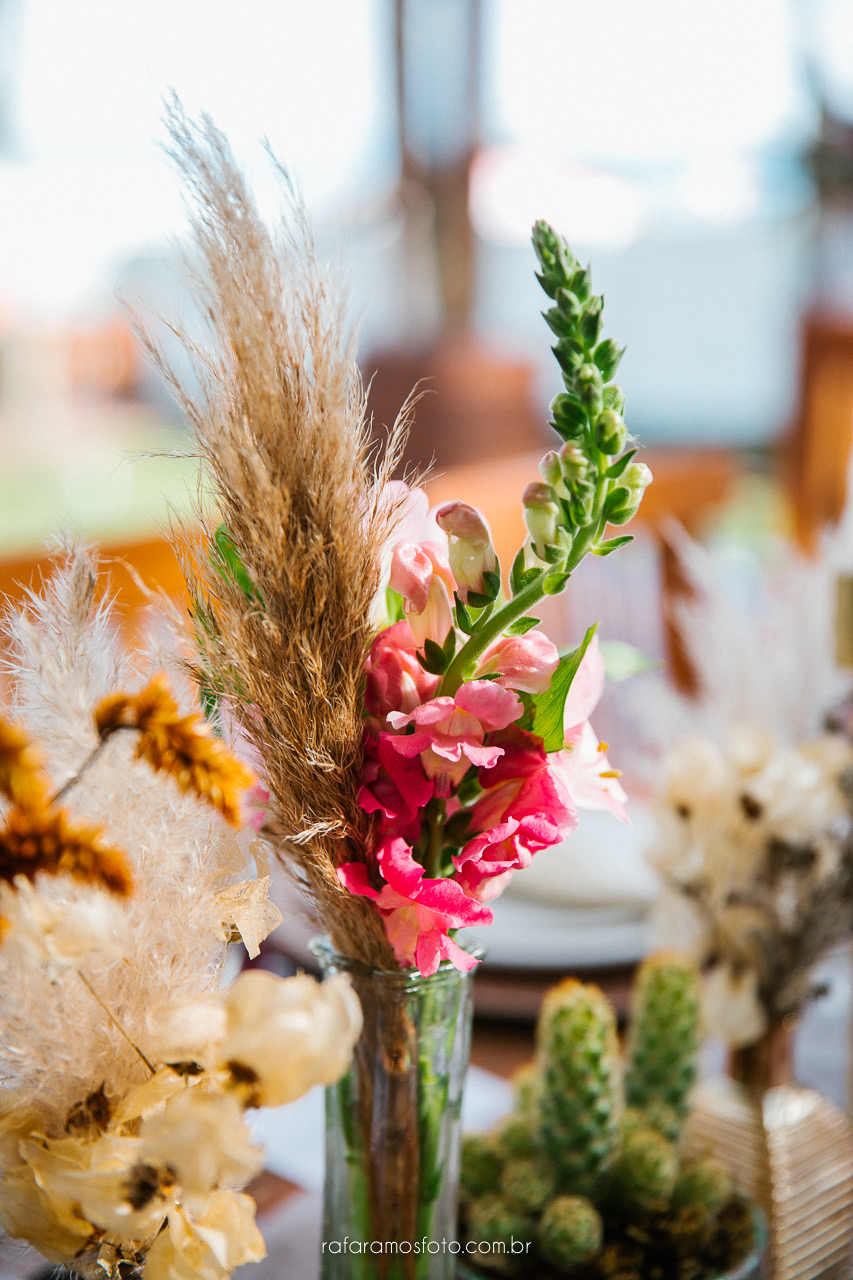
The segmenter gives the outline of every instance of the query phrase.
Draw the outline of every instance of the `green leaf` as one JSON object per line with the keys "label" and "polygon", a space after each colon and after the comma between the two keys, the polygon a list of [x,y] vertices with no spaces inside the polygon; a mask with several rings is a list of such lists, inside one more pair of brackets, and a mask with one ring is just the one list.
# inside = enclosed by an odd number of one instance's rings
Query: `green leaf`
{"label": "green leaf", "polygon": [[386,589],[386,613],[388,620],[390,626],[404,619],[403,597],[389,586]]}
{"label": "green leaf", "polygon": [[623,486],[618,486],[610,490],[605,501],[604,512],[605,517],[609,517],[613,513],[623,508],[630,499],[630,494],[628,489]]}
{"label": "green leaf", "polygon": [[443,654],[440,662],[436,663],[424,654],[418,651],[415,655],[420,666],[430,674],[443,675],[446,667],[443,656]]}
{"label": "green leaf", "polygon": [[511,567],[509,580],[510,584],[510,588],[513,595],[517,594],[521,587],[521,580],[524,574],[525,554],[524,547],[521,547],[516,554]]}
{"label": "green leaf", "polygon": [[622,475],[627,466],[636,454],[638,450],[635,448],[628,451],[619,458],[613,465],[609,467],[605,474],[610,479],[615,479]]}
{"label": "green leaf", "polygon": [[263,600],[243,563],[236,545],[226,525],[222,522],[214,533],[215,550],[211,551],[211,563],[224,581],[234,584],[242,591],[246,599],[263,607]]}
{"label": "green leaf", "polygon": [[533,698],[534,710],[532,732],[541,738],[546,752],[562,750],[565,740],[565,734],[563,720],[565,704],[573,681],[598,625],[594,624],[588,629],[579,647],[561,658],[548,689]]}
{"label": "green leaf", "polygon": [[542,551],[542,558],[552,565],[558,564],[565,560],[567,554],[565,548],[554,545],[545,545]]}
{"label": "green leaf", "polygon": [[462,809],[458,811],[447,820],[444,827],[444,834],[446,842],[460,847],[468,840],[469,829],[472,815],[470,811]]}
{"label": "green leaf", "polygon": [[451,627],[445,640],[441,647],[447,666],[451,662],[456,650],[457,639],[455,630]]}
{"label": "green leaf", "polygon": [[472,591],[468,591],[467,596],[468,603],[479,609],[483,609],[493,603],[493,597],[485,594]]}
{"label": "green leaf", "polygon": [[537,580],[546,570],[538,566],[534,566],[524,571],[520,577],[518,590],[514,593],[516,594]]}
{"label": "green leaf", "polygon": [[426,638],[424,642],[424,655],[435,671],[443,673],[447,665],[447,661],[443,647],[430,638]]}
{"label": "green leaf", "polygon": [[603,342],[599,343],[593,354],[593,360],[600,370],[605,381],[609,381],[614,375],[618,367],[625,349],[624,347],[620,348],[614,340],[606,338]]}
{"label": "green leaf", "polygon": [[617,640],[600,641],[600,648],[604,661],[606,678],[615,682],[620,682],[635,675],[660,668],[662,664],[656,661],[629,643]]}
{"label": "green leaf", "polygon": [[608,555],[620,547],[625,545],[633,541],[633,535],[623,535],[611,539],[601,543],[592,549],[592,553],[601,557]]}
{"label": "green leaf", "polygon": [[569,572],[560,572],[562,573],[549,574],[542,584],[545,595],[556,595],[561,593],[565,588],[571,576]]}
{"label": "green leaf", "polygon": [[535,626],[539,624],[540,619],[529,615],[516,619],[506,630],[505,634],[511,636],[516,636],[523,635]]}
{"label": "green leaf", "polygon": [[490,602],[496,600],[500,592],[501,586],[501,578],[499,572],[484,570],[483,576],[486,593],[489,597]]}
{"label": "green leaf", "polygon": [[457,624],[464,633],[468,635],[474,634],[475,625],[465,605],[460,599],[457,593],[455,595]]}

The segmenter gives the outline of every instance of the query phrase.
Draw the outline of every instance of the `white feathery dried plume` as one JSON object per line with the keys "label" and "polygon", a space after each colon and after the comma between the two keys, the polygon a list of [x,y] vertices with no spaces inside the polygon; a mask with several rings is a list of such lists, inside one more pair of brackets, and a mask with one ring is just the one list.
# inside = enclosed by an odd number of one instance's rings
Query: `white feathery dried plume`
{"label": "white feathery dried plume", "polygon": [[237,798],[252,776],[207,729],[188,696],[180,708],[162,677],[121,645],[92,552],[69,546],[49,584],[7,623],[11,700],[0,721],[0,909],[5,927],[0,942],[0,1227],[88,1280],[141,1268],[146,1280],[226,1280],[235,1267],[265,1254],[250,1198],[239,1191],[263,1162],[242,1116],[246,1108],[290,1101],[316,1082],[329,1083],[343,1072],[361,1025],[360,1007],[346,980],[281,979],[253,970],[220,991],[225,947],[236,929],[251,953],[280,918],[267,899],[268,876],[253,832],[231,830],[241,820]]}

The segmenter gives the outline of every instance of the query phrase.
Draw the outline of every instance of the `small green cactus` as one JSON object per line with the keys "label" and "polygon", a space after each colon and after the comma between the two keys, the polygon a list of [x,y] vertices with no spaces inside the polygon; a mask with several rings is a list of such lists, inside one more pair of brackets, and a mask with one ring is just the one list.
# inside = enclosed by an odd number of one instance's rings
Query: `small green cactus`
{"label": "small green cactus", "polygon": [[612,1007],[598,988],[569,978],[547,993],[538,1025],[539,1115],[544,1146],[557,1168],[560,1188],[567,1192],[583,1194],[595,1190],[617,1155],[621,1139],[623,1103],[622,1078],[615,1019]]}
{"label": "small green cactus", "polygon": [[[534,1239],[534,1221],[503,1196],[493,1192],[473,1199],[467,1210],[468,1238],[476,1245],[483,1245],[482,1258],[478,1256],[478,1265],[487,1264],[490,1268],[510,1273],[521,1268],[529,1258],[529,1251]],[[496,1250],[495,1245],[504,1247]]]}
{"label": "small green cactus", "polygon": [[475,1197],[497,1189],[503,1165],[503,1160],[495,1140],[488,1136],[477,1134],[469,1134],[464,1137],[462,1144],[460,1178],[460,1187],[467,1196]]}
{"label": "small green cactus", "polygon": [[516,1109],[520,1113],[525,1114],[534,1113],[536,1105],[536,1097],[538,1085],[538,1074],[535,1062],[531,1061],[516,1070],[511,1079]]}
{"label": "small green cactus", "polygon": [[535,1114],[513,1112],[500,1123],[494,1132],[493,1136],[499,1150],[508,1159],[520,1159],[533,1157],[540,1153],[542,1148],[542,1141]]}
{"label": "small green cactus", "polygon": [[626,1136],[622,1149],[612,1169],[611,1184],[614,1196],[618,1203],[625,1208],[652,1211],[666,1208],[671,1198],[678,1170],[678,1155],[675,1146],[654,1129],[636,1130]]}
{"label": "small green cactus", "polygon": [[663,952],[649,957],[639,969],[634,988],[633,1012],[625,1082],[627,1103],[643,1109],[661,1103],[672,1109],[680,1122],[687,1116],[688,1096],[696,1077],[696,1058],[699,1046],[699,1024],[700,1008],[697,970],[690,960],[675,953]]}
{"label": "small green cactus", "polygon": [[539,1223],[538,1236],[539,1247],[544,1258],[559,1270],[566,1271],[592,1260],[601,1250],[603,1239],[603,1223],[600,1214],[588,1199],[578,1196],[564,1195],[556,1198],[548,1204]]}
{"label": "small green cactus", "polygon": [[673,1207],[694,1210],[709,1218],[717,1217],[731,1198],[733,1191],[733,1181],[729,1172],[722,1163],[710,1156],[683,1166],[676,1180],[672,1197]]}
{"label": "small green cactus", "polygon": [[546,1204],[554,1196],[556,1188],[556,1173],[552,1164],[544,1158],[532,1158],[511,1160],[504,1166],[500,1180],[500,1191],[514,1205],[526,1213],[533,1214],[541,1213]]}
{"label": "small green cactus", "polygon": [[627,1134],[642,1129],[653,1129],[660,1133],[670,1141],[675,1141],[679,1138],[683,1122],[679,1115],[670,1107],[663,1103],[653,1103],[646,1107],[626,1106],[624,1115],[623,1132]]}

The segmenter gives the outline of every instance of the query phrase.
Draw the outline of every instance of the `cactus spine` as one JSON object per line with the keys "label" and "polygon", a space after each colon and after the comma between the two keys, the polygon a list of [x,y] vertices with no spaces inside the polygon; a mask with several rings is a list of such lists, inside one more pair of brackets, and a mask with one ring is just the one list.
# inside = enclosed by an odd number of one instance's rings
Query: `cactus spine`
{"label": "cactus spine", "polygon": [[688,1111],[688,1095],[695,1080],[696,1069],[695,1062],[699,1044],[699,997],[697,972],[691,961],[674,953],[663,952],[649,957],[640,968],[635,982],[632,1024],[625,1081],[627,1101],[631,1106],[646,1109],[662,1105],[671,1109],[678,1121],[682,1122]]}
{"label": "cactus spine", "polygon": [[596,1189],[617,1155],[620,1144],[623,1108],[621,1067],[614,1012],[599,989],[569,978],[547,993],[538,1027],[539,1115],[544,1147],[557,1168],[561,1189],[582,1194]]}

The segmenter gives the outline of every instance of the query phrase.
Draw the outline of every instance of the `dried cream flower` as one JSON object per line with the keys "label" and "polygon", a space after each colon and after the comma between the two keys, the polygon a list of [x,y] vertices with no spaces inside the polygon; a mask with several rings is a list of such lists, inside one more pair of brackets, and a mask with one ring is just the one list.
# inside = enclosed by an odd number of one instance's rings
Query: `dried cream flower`
{"label": "dried cream flower", "polygon": [[230,936],[233,927],[237,930],[250,958],[254,958],[259,954],[260,944],[282,921],[282,915],[269,899],[270,876],[263,876],[236,885],[221,892],[217,901],[218,923],[222,929],[221,935],[226,941]]}
{"label": "dried cream flower", "polygon": [[217,1059],[219,1046],[225,1037],[227,1026],[227,1016],[223,996],[212,993],[200,998],[169,1002],[149,1012],[146,1019],[151,1038],[151,1049],[156,1059],[170,1065],[196,1064],[209,1069]]}
{"label": "dried cream flower", "polygon": [[154,1167],[171,1169],[181,1189],[183,1204],[200,1204],[217,1188],[240,1188],[259,1172],[263,1164],[263,1151],[252,1143],[250,1132],[233,1097],[219,1092],[209,1092],[201,1085],[194,1085],[174,1095],[161,1112],[144,1121],[140,1133],[145,1161]]}
{"label": "dried cream flower", "polygon": [[228,1021],[226,1037],[218,1050],[235,1083],[244,1089],[252,1106],[279,1105],[296,1099],[316,1083],[330,1084],[344,1073],[363,1023],[359,1001],[346,975],[337,975],[321,983],[306,974],[283,980],[257,970],[243,973],[224,995]]}
{"label": "dried cream flower", "polygon": [[226,1280],[235,1268],[246,1263],[259,1261],[267,1255],[263,1240],[254,1220],[255,1204],[248,1196],[234,1191],[222,1190],[211,1195],[204,1213],[193,1219],[179,1208],[170,1212],[167,1225],[148,1250],[143,1272],[143,1280]]}

